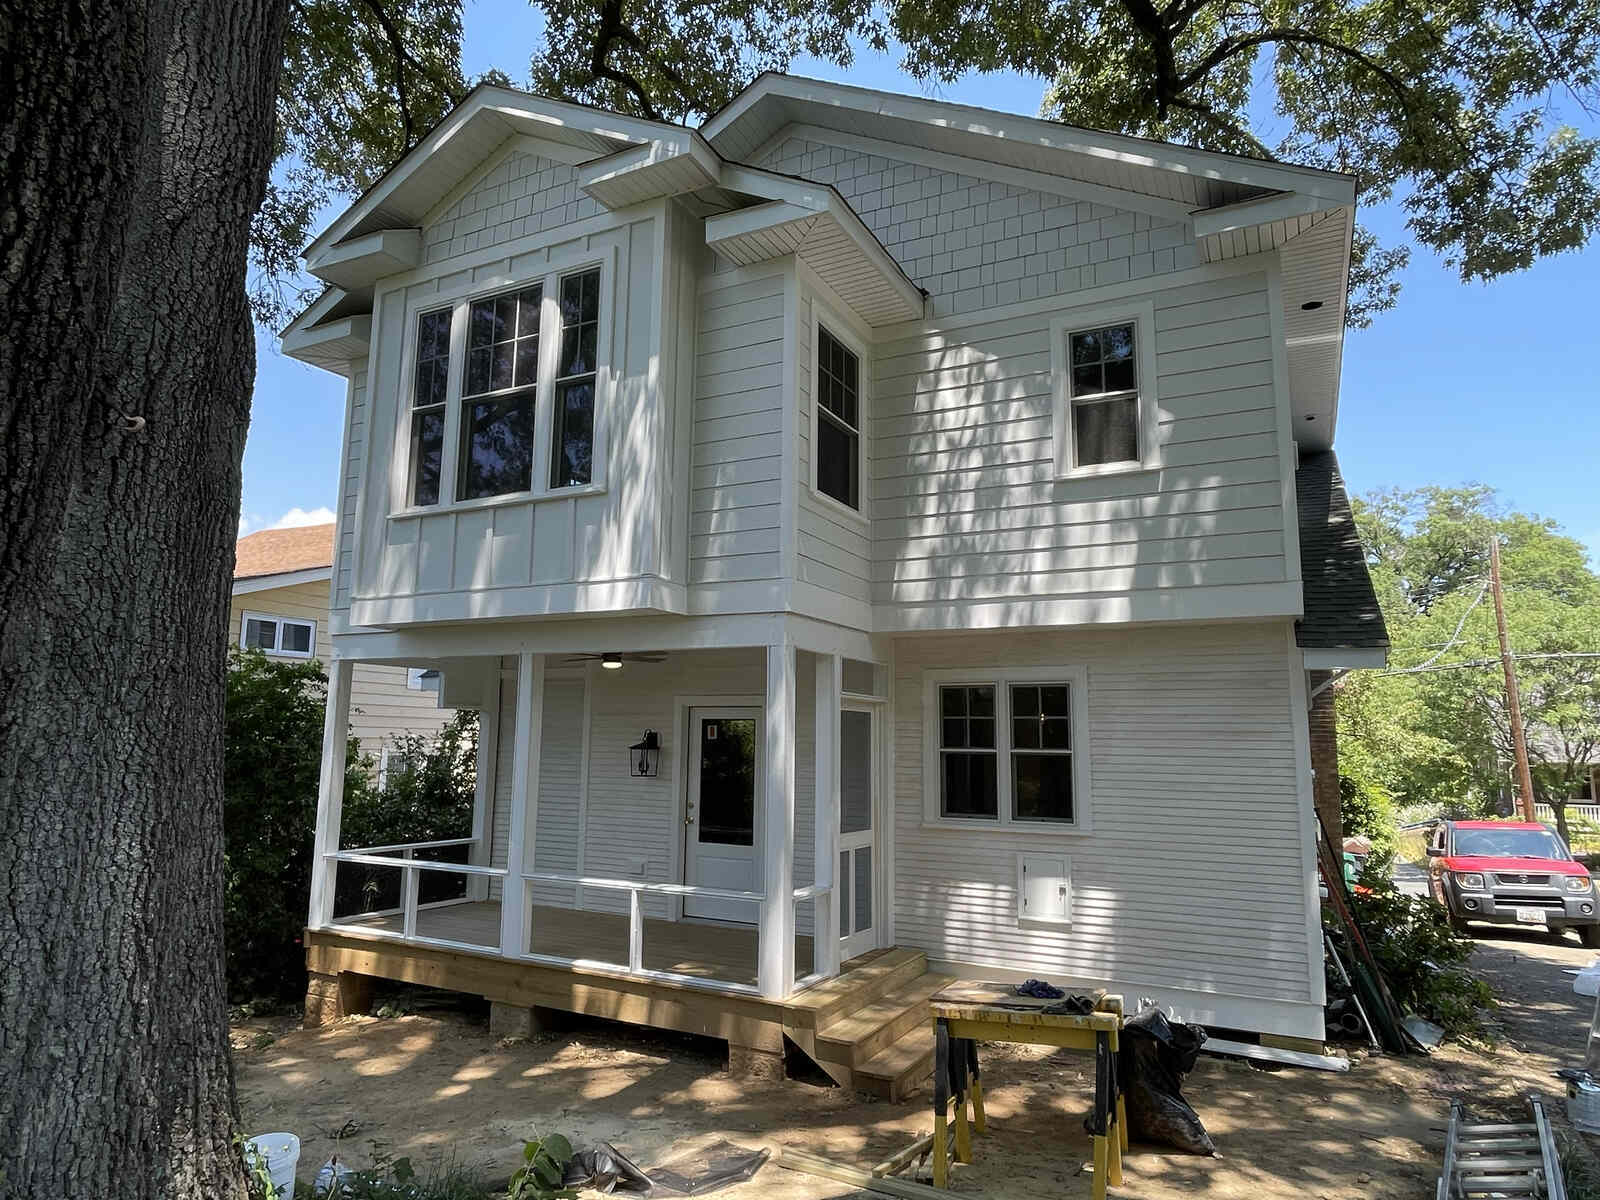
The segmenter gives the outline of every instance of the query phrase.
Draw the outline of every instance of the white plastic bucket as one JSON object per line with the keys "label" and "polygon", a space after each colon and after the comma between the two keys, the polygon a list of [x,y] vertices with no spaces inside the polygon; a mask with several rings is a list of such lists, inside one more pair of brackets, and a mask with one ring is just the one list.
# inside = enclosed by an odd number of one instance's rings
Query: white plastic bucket
{"label": "white plastic bucket", "polygon": [[295,1135],[285,1132],[262,1134],[247,1139],[245,1145],[260,1155],[266,1165],[275,1195],[282,1200],[292,1200],[295,1184],[295,1174],[301,1147],[300,1139]]}

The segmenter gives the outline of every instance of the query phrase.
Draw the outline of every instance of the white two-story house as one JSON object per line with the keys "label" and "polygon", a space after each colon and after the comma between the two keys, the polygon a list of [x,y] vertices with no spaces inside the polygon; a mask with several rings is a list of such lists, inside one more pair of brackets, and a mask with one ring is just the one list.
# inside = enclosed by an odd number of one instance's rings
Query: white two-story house
{"label": "white two-story house", "polygon": [[[843,1081],[896,1094],[927,1069],[926,995],[952,976],[1112,988],[1221,1028],[1321,1041],[1324,991],[1315,871],[1311,695],[1330,671],[1382,663],[1384,641],[1332,454],[1355,189],[1350,177],[846,86],[765,74],[700,129],[661,124],[490,87],[478,89],[307,249],[307,265],[329,288],[284,334],[285,351],[348,378],[330,618],[333,666],[308,944],[310,1020],[358,1007],[373,975],[488,995],[503,1026],[561,1007],[728,1038],[736,1067],[778,1070],[787,1039]],[[476,830],[460,844],[353,847],[340,842],[340,788],[351,674],[358,662],[441,670],[445,704],[483,713]],[[400,878],[400,906],[370,913],[340,879],[357,870]],[[1316,504],[1297,500],[1297,468],[1315,475]]]}

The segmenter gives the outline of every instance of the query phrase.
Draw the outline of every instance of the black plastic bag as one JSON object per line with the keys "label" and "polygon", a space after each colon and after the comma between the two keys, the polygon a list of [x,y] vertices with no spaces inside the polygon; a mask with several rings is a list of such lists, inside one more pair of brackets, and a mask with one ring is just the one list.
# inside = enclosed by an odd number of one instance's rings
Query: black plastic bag
{"label": "black plastic bag", "polygon": [[565,1172],[562,1186],[592,1188],[606,1194],[621,1191],[648,1197],[653,1191],[651,1179],[630,1160],[609,1142],[596,1142],[593,1147],[575,1153]]}
{"label": "black plastic bag", "polygon": [[1181,1096],[1181,1081],[1193,1068],[1207,1035],[1202,1027],[1169,1021],[1156,1007],[1148,1007],[1129,1019],[1122,1029],[1118,1059],[1119,1075],[1125,1097],[1130,1139],[1165,1144],[1194,1154],[1215,1155],[1215,1147],[1196,1112]]}
{"label": "black plastic bag", "polygon": [[699,1195],[750,1179],[768,1160],[771,1152],[767,1149],[752,1151],[721,1138],[697,1153],[650,1168],[650,1177],[662,1193],[689,1196]]}

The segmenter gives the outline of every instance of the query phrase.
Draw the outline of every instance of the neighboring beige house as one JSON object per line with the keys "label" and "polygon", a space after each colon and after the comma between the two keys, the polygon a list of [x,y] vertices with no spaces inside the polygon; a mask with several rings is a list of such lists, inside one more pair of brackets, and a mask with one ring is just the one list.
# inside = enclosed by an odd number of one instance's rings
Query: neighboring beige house
{"label": "neighboring beige house", "polygon": [[[264,530],[238,540],[228,633],[235,644],[260,648],[272,658],[315,658],[326,664],[332,656],[329,622],[330,581],[334,525]],[[381,776],[394,735],[408,733],[435,735],[455,715],[453,710],[440,707],[440,677],[435,671],[363,662],[353,669],[350,733],[359,739],[363,752],[377,760]]]}

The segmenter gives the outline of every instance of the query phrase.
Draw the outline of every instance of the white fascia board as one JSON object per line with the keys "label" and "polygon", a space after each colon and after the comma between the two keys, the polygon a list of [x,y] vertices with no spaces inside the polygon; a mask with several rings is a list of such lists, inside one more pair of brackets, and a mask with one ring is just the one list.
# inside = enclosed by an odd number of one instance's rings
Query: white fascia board
{"label": "white fascia board", "polygon": [[1341,648],[1315,648],[1302,650],[1305,670],[1331,670],[1384,669],[1389,661],[1387,649],[1370,647],[1345,647]]}
{"label": "white fascia board", "polygon": [[637,171],[679,158],[689,158],[705,180],[704,186],[714,186],[720,183],[722,160],[695,130],[675,130],[672,137],[663,136],[645,144],[631,147],[603,157],[590,160],[579,167],[577,177],[578,187],[587,192]]}
{"label": "white fascia board", "polygon": [[370,287],[381,278],[417,267],[422,260],[422,232],[415,228],[381,230],[329,246],[315,256],[306,258],[307,271],[323,280],[348,291]]}
{"label": "white fascia board", "polygon": [[542,125],[567,135],[557,140],[571,140],[573,131],[597,143],[642,143],[683,128],[548,99],[495,86],[480,86],[433,128],[400,162],[395,165],[306,248],[303,255],[309,263],[343,239],[368,213],[381,206],[431,155],[456,136],[470,121],[488,116],[512,123]]}
{"label": "white fascia board", "polygon": [[1342,203],[1350,203],[1354,181],[1348,176],[1317,169],[1204,151],[942,101],[931,100],[793,76],[764,73],[700,129],[714,146],[719,135],[760,103],[788,100],[861,112],[1135,166],[1173,171],[1278,191],[1300,191]]}
{"label": "white fascia board", "polygon": [[329,287],[294,318],[280,332],[279,337],[286,340],[293,335],[312,329],[328,317],[350,294],[342,288]]}
{"label": "white fascia board", "polygon": [[233,581],[231,590],[234,596],[260,592],[307,583],[331,580],[331,565],[297,571],[250,577]]}
{"label": "white fascia board", "polygon": [[1288,218],[1323,212],[1339,206],[1325,197],[1295,192],[1285,192],[1207,209],[1197,210],[1191,214],[1196,239],[1266,224]]}

